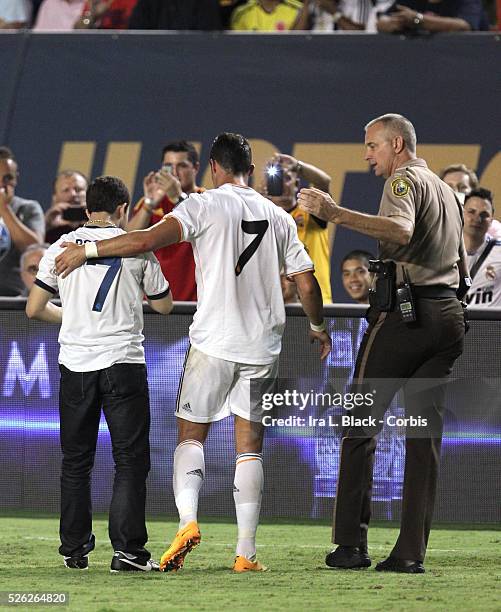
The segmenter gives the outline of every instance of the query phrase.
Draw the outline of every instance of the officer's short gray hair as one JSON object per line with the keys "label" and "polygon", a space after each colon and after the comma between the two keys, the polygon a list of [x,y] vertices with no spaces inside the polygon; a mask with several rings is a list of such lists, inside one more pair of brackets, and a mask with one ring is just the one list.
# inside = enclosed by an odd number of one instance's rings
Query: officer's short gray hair
{"label": "officer's short gray hair", "polygon": [[401,136],[408,151],[414,155],[416,152],[416,142],[417,142],[415,129],[412,123],[408,119],[401,115],[392,113],[387,113],[372,120],[365,126],[365,130],[378,123],[382,123],[387,132],[392,136]]}

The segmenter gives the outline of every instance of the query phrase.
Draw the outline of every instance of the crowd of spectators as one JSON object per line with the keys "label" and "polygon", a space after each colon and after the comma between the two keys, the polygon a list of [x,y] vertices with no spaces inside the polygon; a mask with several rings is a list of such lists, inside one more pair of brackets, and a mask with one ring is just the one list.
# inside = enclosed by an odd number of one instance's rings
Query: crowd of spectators
{"label": "crowd of spectators", "polygon": [[185,30],[226,30],[262,32],[300,30],[317,31],[358,31],[406,34],[487,30],[495,27],[496,17],[495,0],[364,0],[134,0],[0,0],[0,29],[32,28],[36,31],[66,31],[78,29]]}
{"label": "crowd of spectators", "polygon": [[[77,170],[69,169],[59,172],[52,182],[52,200],[45,213],[37,201],[19,197],[16,193],[20,174],[14,153],[7,147],[0,147],[0,296],[7,297],[27,296],[45,249],[63,235],[80,227],[87,221],[86,202],[87,177]],[[298,208],[297,197],[300,187],[308,185],[329,192],[331,177],[322,169],[285,153],[276,153],[266,162],[263,176],[254,179],[254,187],[275,204],[291,215],[296,224],[299,238],[305,246],[314,264],[324,303],[345,301],[342,295],[331,296],[331,257],[334,234],[330,225]],[[481,249],[491,241],[496,247],[476,279],[474,305],[501,306],[501,224],[493,218],[494,204],[491,192],[480,186],[475,171],[460,163],[444,168],[439,175],[458,195],[458,200],[471,203],[465,209],[465,241],[471,266],[480,258]],[[127,227],[128,231],[147,228],[159,221],[191,194],[205,191],[196,183],[200,165],[198,150],[192,143],[182,140],[168,143],[162,149],[158,166],[150,171],[143,179],[143,195],[133,207]],[[176,301],[197,301],[193,250],[189,243],[179,243],[155,251],[170,286]],[[367,303],[370,280],[368,265],[371,254],[357,249],[345,256],[341,263],[341,274],[345,291],[354,302]],[[296,288],[292,280],[284,276],[281,280],[285,304],[297,302]]]}

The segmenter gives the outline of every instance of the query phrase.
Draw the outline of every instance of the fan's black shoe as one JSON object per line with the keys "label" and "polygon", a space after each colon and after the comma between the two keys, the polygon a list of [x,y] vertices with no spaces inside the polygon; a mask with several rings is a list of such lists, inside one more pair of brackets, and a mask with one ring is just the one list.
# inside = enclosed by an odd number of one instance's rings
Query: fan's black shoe
{"label": "fan's black shoe", "polygon": [[362,547],[362,550],[358,547],[340,545],[326,556],[325,562],[329,567],[346,569],[350,569],[370,567],[371,561],[368,555],[366,548]]}
{"label": "fan's black shoe", "polygon": [[390,556],[386,559],[378,563],[375,568],[376,571],[385,571],[402,573],[413,574],[422,574],[426,572],[422,562],[409,560],[403,560]]}
{"label": "fan's black shoe", "polygon": [[131,554],[120,551],[115,551],[111,562],[110,571],[113,573],[124,571],[159,571],[159,564],[152,560],[145,560]]}
{"label": "fan's black shoe", "polygon": [[76,556],[64,557],[64,563],[65,567],[70,569],[87,570],[88,568],[88,559],[87,555],[83,556]]}
{"label": "fan's black shoe", "polygon": [[371,565],[371,560],[368,553],[368,548],[366,544],[361,544],[359,547],[360,556],[363,563],[362,567],[370,567]]}

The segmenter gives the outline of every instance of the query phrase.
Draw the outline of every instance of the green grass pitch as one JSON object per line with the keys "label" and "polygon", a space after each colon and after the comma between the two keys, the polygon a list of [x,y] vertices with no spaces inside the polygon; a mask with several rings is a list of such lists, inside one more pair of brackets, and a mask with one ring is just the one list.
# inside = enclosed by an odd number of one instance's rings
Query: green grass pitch
{"label": "green grass pitch", "polygon": [[[100,515],[93,523],[98,545],[90,557],[90,569],[83,572],[64,568],[58,553],[58,518],[32,515],[0,516],[0,591],[65,591],[69,593],[69,606],[57,606],[61,610],[134,612],[171,610],[218,611],[248,610],[257,612],[279,610],[295,611],[378,610],[426,611],[428,610],[501,611],[501,533],[493,526],[436,526],[432,532],[426,564],[427,574],[414,576],[376,573],[372,568],[365,570],[330,570],[324,564],[324,555],[329,550],[330,528],[326,523],[311,522],[293,523],[269,522],[260,526],[258,534],[258,556],[270,569],[267,573],[236,575],[230,571],[233,558],[236,528],[232,523],[201,520],[202,544],[187,557],[184,569],[176,574],[148,573],[109,574],[112,551],[108,540],[106,519]],[[396,526],[379,523],[370,529],[370,553],[374,564],[388,554],[396,538]],[[149,521],[150,550],[158,560],[177,528],[175,521]],[[24,606],[20,609],[48,610],[48,607]],[[1,610],[14,610],[12,605]]]}

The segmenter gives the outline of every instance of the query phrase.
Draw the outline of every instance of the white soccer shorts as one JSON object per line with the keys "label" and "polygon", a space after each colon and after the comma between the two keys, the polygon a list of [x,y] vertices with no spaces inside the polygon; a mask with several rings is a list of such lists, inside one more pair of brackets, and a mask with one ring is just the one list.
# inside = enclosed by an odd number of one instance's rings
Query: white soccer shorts
{"label": "white soccer shorts", "polygon": [[[176,408],[176,416],[192,422],[207,423],[218,421],[233,414],[253,422],[260,422],[263,414],[261,399],[262,394],[271,391],[278,372],[278,358],[272,364],[260,365],[252,365],[223,360],[203,353],[191,346],[188,352],[180,382]],[[258,387],[254,386],[251,395],[251,380],[264,379],[257,394],[253,391]]]}

